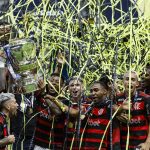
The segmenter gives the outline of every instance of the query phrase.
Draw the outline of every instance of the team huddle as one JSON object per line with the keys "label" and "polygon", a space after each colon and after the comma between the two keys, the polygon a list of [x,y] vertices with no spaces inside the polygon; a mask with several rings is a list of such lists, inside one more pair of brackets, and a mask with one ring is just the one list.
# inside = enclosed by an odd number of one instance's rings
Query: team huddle
{"label": "team huddle", "polygon": [[[110,79],[106,75],[102,75],[98,81],[94,81],[89,87],[89,95],[85,95],[85,89],[83,80],[78,77],[72,77],[67,81],[65,81],[64,77],[56,71],[47,78],[47,85],[41,78],[38,82],[39,90],[33,93],[36,98],[35,104],[36,118],[36,123],[35,132],[33,136],[33,140],[34,150],[65,150],[69,149],[78,150],[110,150],[108,149],[123,150],[127,149],[132,150],[138,149],[145,150],[150,150],[150,135],[149,128],[150,106],[150,66],[147,64],[146,73],[142,78],[142,82],[139,82],[138,74],[134,71],[129,71],[124,73],[123,80],[124,91],[118,91],[116,87]],[[14,94],[8,93],[0,93],[0,100],[1,111],[0,116],[0,142],[1,150],[6,148],[6,146],[15,142],[15,138],[14,135],[10,135],[7,129],[7,118],[16,115],[18,105],[16,102]]]}

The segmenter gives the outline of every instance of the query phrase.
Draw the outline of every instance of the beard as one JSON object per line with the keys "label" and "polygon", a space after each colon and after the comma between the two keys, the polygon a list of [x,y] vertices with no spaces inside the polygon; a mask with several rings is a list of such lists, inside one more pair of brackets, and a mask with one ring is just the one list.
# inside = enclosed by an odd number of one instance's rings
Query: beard
{"label": "beard", "polygon": [[11,111],[9,114],[10,118],[13,118],[17,116],[17,110],[15,111]]}

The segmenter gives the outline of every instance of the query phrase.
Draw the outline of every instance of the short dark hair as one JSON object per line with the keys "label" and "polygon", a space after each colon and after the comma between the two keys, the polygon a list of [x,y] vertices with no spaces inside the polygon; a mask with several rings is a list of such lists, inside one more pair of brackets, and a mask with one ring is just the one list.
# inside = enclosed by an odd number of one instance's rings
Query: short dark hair
{"label": "short dark hair", "polygon": [[104,82],[106,84],[110,84],[108,83],[112,82],[108,77],[108,75],[104,73],[105,74],[102,74],[99,80],[100,81]]}
{"label": "short dark hair", "polygon": [[105,88],[107,91],[109,89],[108,84],[102,81],[98,80],[92,83],[95,84],[99,84]]}
{"label": "short dark hair", "polygon": [[53,73],[49,76],[52,77],[50,76],[55,76],[60,77],[64,84],[65,80],[65,79],[63,75],[58,73]]}

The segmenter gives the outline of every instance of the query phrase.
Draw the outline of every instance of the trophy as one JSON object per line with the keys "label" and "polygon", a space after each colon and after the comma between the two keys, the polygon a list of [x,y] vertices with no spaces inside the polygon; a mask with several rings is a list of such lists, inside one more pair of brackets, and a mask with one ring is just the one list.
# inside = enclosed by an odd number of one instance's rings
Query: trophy
{"label": "trophy", "polygon": [[37,71],[38,66],[37,62],[36,53],[36,46],[34,42],[32,40],[28,39],[18,39],[20,40],[16,40],[10,41],[10,43],[8,45],[4,46],[4,50],[6,54],[7,64],[8,69],[13,78],[14,83],[11,86],[13,93],[29,93],[37,90],[38,88],[37,84],[38,80]]}

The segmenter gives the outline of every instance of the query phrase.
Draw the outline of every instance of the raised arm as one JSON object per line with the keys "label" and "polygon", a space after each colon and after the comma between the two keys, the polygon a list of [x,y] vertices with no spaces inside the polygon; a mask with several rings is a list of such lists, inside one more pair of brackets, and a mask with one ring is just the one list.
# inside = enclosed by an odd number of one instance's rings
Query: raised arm
{"label": "raised arm", "polygon": [[[55,107],[58,111],[58,109],[61,110],[61,114],[64,113],[70,112],[69,113],[69,115],[72,117],[77,117],[79,112],[79,109],[69,108],[70,107],[66,105],[58,99],[49,95],[47,95],[44,97],[48,100],[46,100],[48,104],[49,103],[51,106],[49,107],[54,107],[52,106],[55,102],[55,105],[57,105],[57,108]],[[81,108],[82,110],[82,107]]]}
{"label": "raised arm", "polygon": [[0,147],[1,147],[11,144],[15,142],[15,138],[14,135],[10,135],[0,140]]}

